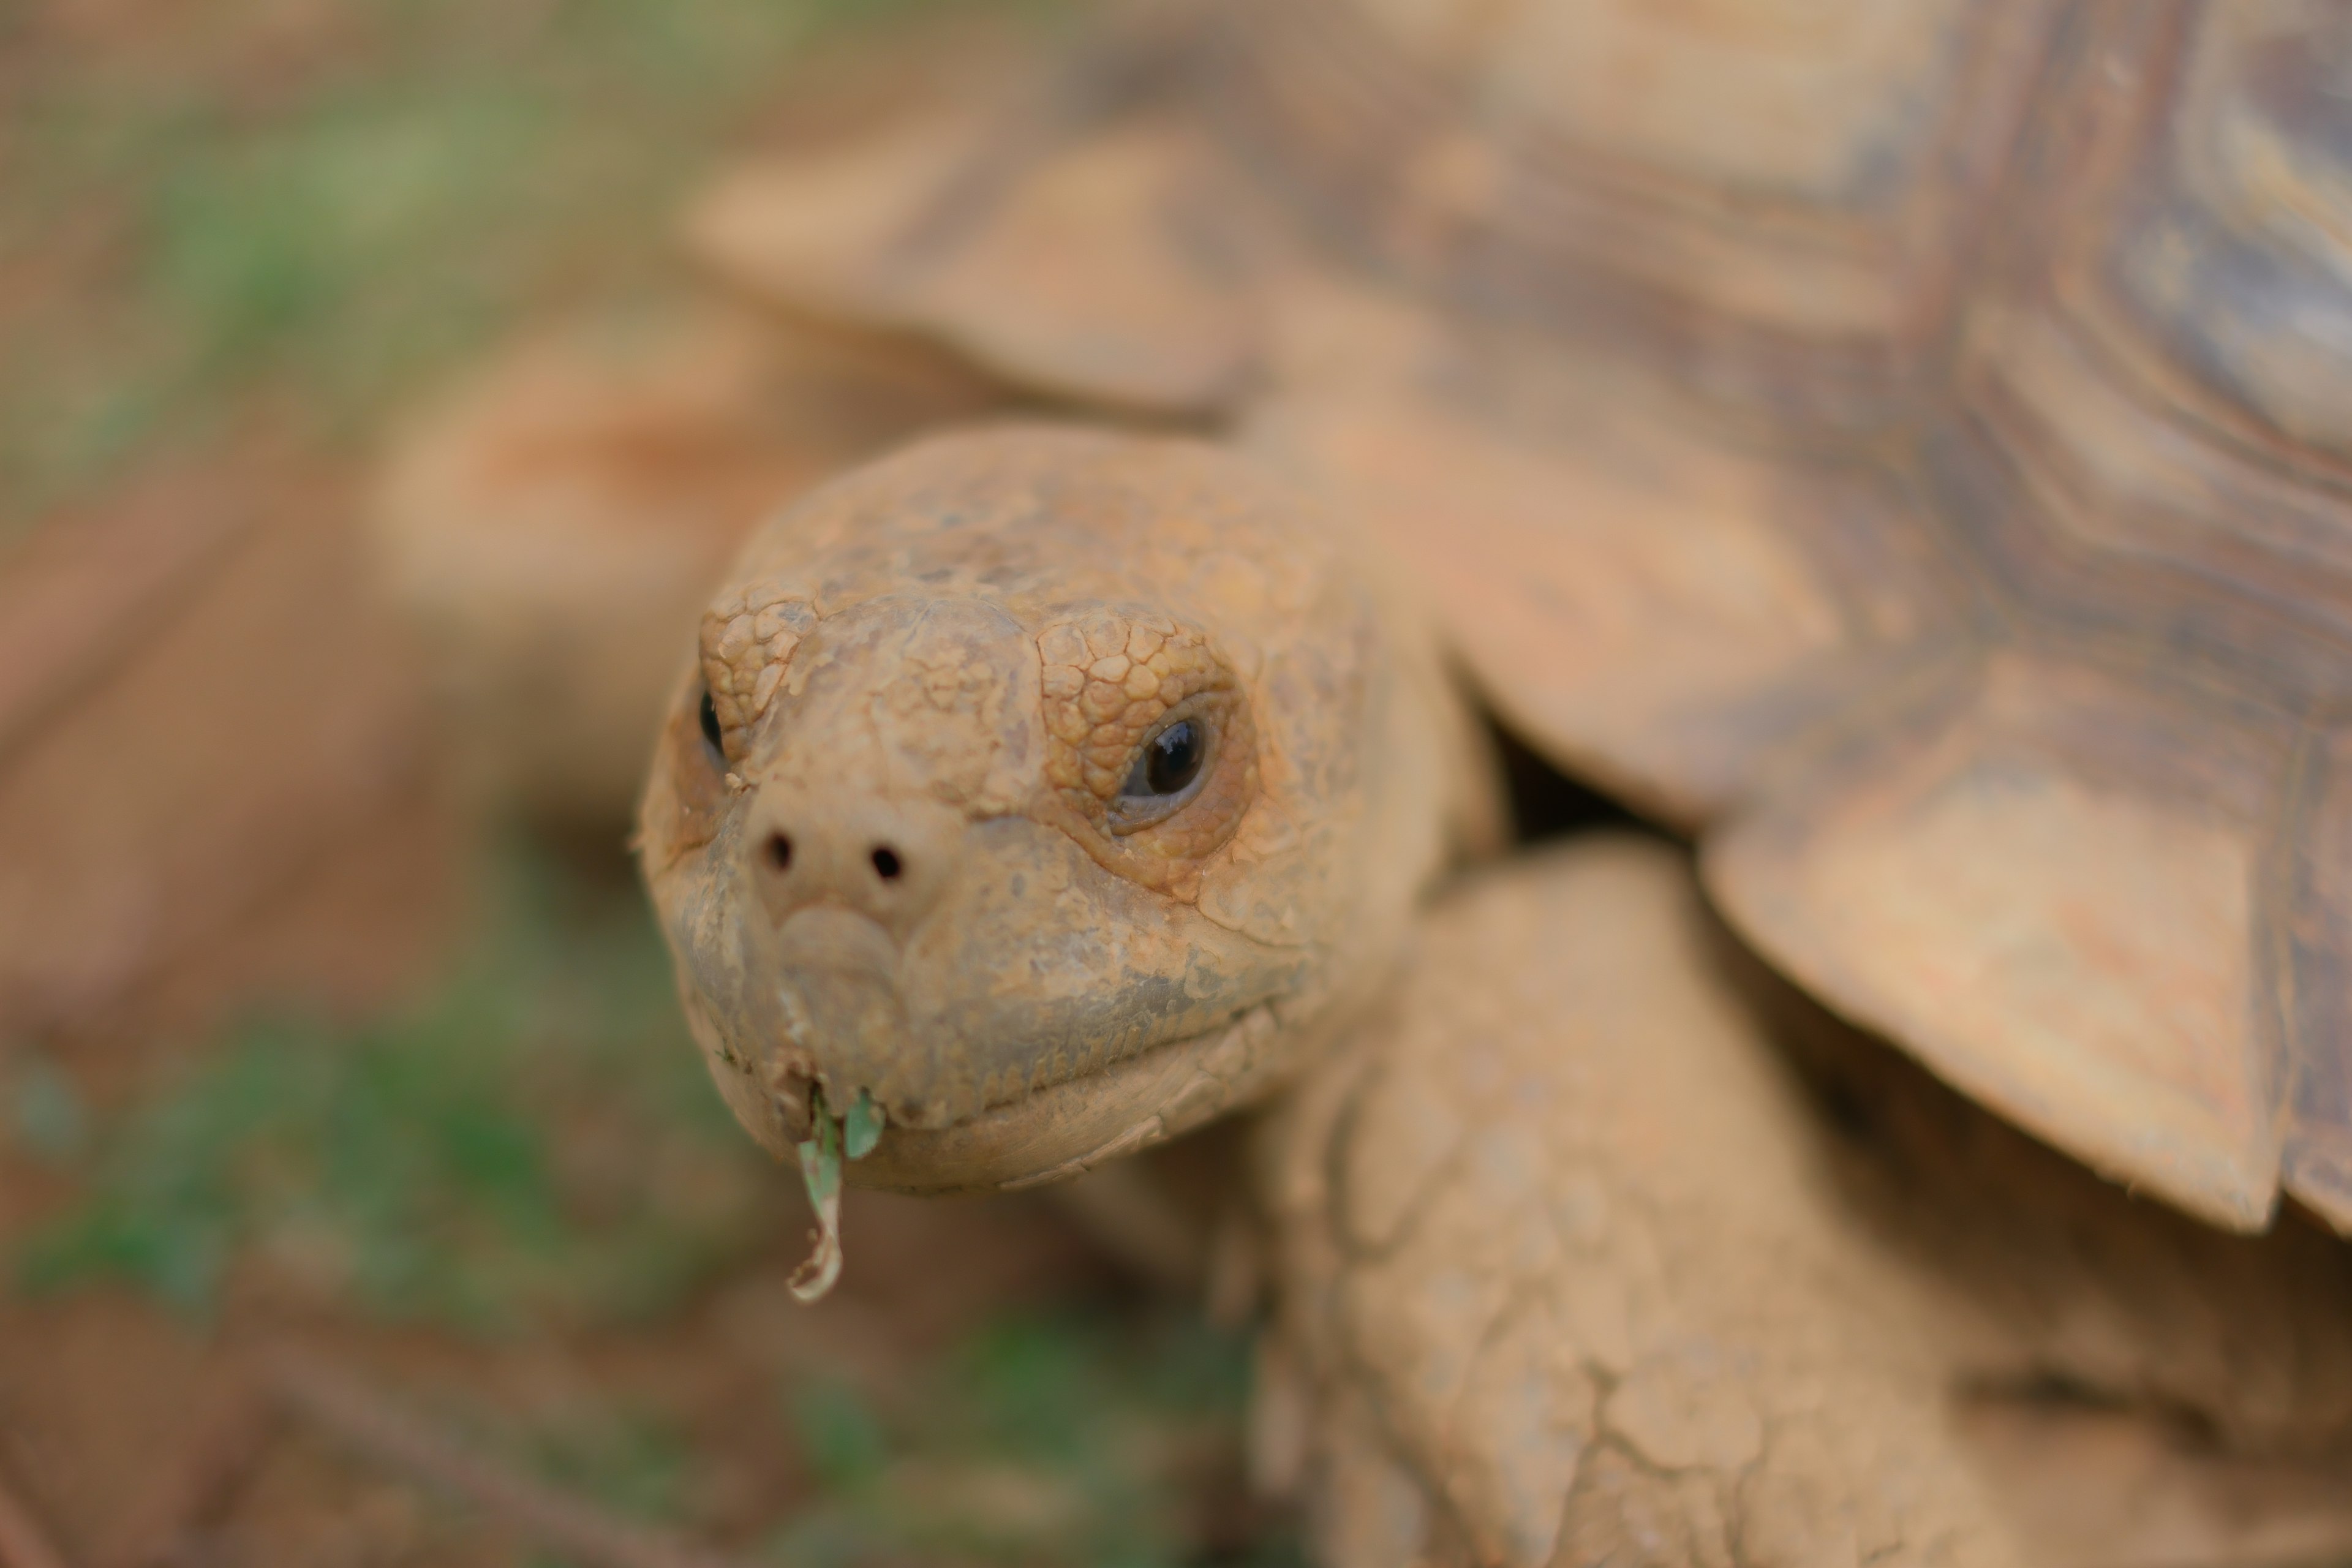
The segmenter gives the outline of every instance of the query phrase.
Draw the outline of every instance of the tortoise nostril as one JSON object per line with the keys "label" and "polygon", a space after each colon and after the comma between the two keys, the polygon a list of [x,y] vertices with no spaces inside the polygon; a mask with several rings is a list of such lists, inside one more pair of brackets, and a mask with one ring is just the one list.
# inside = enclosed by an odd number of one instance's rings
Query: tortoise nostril
{"label": "tortoise nostril", "polygon": [[888,845],[878,845],[873,850],[870,858],[876,874],[885,880],[896,880],[902,873],[903,868],[898,853]]}
{"label": "tortoise nostril", "polygon": [[766,846],[767,858],[773,868],[779,871],[789,870],[793,861],[793,847],[789,837],[780,832],[771,836]]}

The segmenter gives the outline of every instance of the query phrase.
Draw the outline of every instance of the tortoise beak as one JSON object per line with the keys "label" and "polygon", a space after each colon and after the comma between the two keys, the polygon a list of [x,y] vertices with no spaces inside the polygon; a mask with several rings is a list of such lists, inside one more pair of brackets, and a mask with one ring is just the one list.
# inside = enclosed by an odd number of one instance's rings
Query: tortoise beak
{"label": "tortoise beak", "polygon": [[804,1079],[822,1082],[835,1114],[865,1090],[900,1125],[937,1119],[926,1112],[944,1103],[936,1027],[921,1028],[908,1005],[907,947],[919,938],[940,900],[957,881],[969,857],[970,825],[962,814],[920,793],[890,788],[887,765],[852,734],[804,749],[795,763],[772,768],[759,784],[740,851],[748,889],[746,944],[754,987],[767,987],[776,1010],[766,1075],[789,1101],[805,1100]]}
{"label": "tortoise beak", "polygon": [[886,1105],[919,1104],[929,1098],[930,1068],[910,1026],[899,984],[898,944],[874,919],[855,910],[822,906],[797,910],[778,927],[772,951],[781,1023],[781,1053],[788,1063],[810,1068],[829,1086],[835,1105],[845,1104],[862,1089]]}

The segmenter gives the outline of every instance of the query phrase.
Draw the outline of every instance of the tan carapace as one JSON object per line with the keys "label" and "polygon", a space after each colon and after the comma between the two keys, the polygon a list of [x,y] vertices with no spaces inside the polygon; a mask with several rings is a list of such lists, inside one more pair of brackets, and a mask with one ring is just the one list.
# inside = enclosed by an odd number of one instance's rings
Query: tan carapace
{"label": "tan carapace", "polygon": [[[771,1147],[906,1188],[1017,1184],[1074,1172],[1279,1089],[1259,1169],[1283,1289],[1260,1391],[1263,1479],[1306,1486],[1318,1549],[1339,1564],[2244,1564],[2340,1558],[2352,1542],[2352,7],[2295,0],[1234,0],[1139,12],[1055,82],[748,167],[696,209],[694,244],[736,286],[836,323],[920,335],[1003,383],[1087,410],[1189,425],[1200,439],[1005,426],[934,440],[829,486],[763,527],[707,610],[643,803],[643,849],[698,1036],[739,1115]],[[1481,746],[1433,671],[1441,644],[1535,749],[1698,844],[1591,841],[1429,890],[1492,818]]]}

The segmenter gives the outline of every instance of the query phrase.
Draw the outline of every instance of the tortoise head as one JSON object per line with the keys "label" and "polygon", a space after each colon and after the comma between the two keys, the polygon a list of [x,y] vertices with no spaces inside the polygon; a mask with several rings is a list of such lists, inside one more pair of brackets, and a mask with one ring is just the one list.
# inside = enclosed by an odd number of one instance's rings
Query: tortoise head
{"label": "tortoise head", "polygon": [[917,1190],[1045,1180],[1171,1134],[1271,1089],[1305,1060],[1402,941],[1412,903],[1445,858],[1449,811],[1467,807],[1462,726],[1416,623],[1381,597],[1376,573],[1301,500],[1234,457],[1197,444],[1025,428],[942,437],[835,482],[759,531],[702,621],[698,661],[672,703],[641,811],[641,851],[694,1032],[738,1118],[778,1154],[809,1136],[814,1089],[834,1116],[863,1100],[887,1128],[854,1180]]}

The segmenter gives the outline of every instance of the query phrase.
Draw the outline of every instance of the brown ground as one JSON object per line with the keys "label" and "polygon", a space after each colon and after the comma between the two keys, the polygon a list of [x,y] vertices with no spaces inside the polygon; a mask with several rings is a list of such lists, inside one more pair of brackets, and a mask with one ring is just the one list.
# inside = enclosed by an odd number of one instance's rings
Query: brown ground
{"label": "brown ground", "polygon": [[[845,1285],[814,1311],[785,1294],[805,1220],[785,1183],[734,1142],[692,1145],[678,1215],[712,1215],[710,1248],[650,1316],[568,1301],[562,1272],[496,1322],[381,1302],[276,1231],[239,1237],[220,1281],[176,1303],[136,1266],[69,1267],[34,1289],[39,1239],[113,1203],[134,1217],[199,1198],[142,1188],[140,1121],[202,1103],[262,1011],[314,1016],[316,1050],[399,1063],[397,1018],[493,946],[495,839],[447,805],[412,649],[368,597],[352,523],[377,426],[411,384],[387,371],[324,418],[318,390],[383,343],[319,350],[323,317],[256,347],[218,327],[219,300],[158,305],[142,237],[147,188],[211,154],[168,133],[125,153],[148,102],[198,103],[237,134],[398,87],[369,60],[541,59],[583,6],[356,7],[255,0],[181,29],[148,8],[78,1],[15,10],[1,24],[0,225],[0,485],[10,518],[0,533],[0,1565],[41,1568],[39,1537],[67,1563],[495,1563],[554,1561],[507,1510],[462,1504],[284,1403],[285,1355],[306,1352],[505,1476],[755,1561],[1272,1561],[1265,1521],[1241,1499],[1234,1398],[1154,1384],[1172,1355],[1223,1391],[1240,1352],[1139,1289],[1044,1199],[935,1204],[852,1195]],[[665,1165],[629,1132],[646,1093],[594,1070],[492,1109],[544,1122],[572,1268],[603,1268],[604,1208],[666,1222]],[[555,201],[535,232],[490,237],[506,268],[491,327],[591,289],[564,255],[593,241]],[[593,902],[626,903],[613,845],[529,849]],[[233,1138],[223,1180],[302,1219],[307,1177],[256,1175]],[[100,450],[64,425],[114,400],[146,410],[136,432]],[[741,94],[709,135],[746,135],[810,112]],[[664,175],[649,164],[604,232],[645,232]]]}
{"label": "brown ground", "polygon": [[[435,799],[423,719],[400,640],[367,607],[342,531],[314,523],[347,505],[350,475],[227,460],[177,485],[174,503],[193,513],[216,495],[247,520],[165,585],[125,595],[106,576],[64,625],[109,624],[95,651],[71,646],[46,670],[21,665],[0,778],[0,921],[5,924],[5,1037],[37,1043],[100,1113],[167,1085],[252,998],[302,995],[341,1015],[366,1016],[429,978],[462,923],[465,835]],[[882,1409],[914,1397],[929,1362],[1009,1307],[1095,1302],[1118,1281],[1054,1210],[1037,1202],[937,1204],[866,1197],[849,1216],[856,1263],[839,1296],[814,1312],[794,1306],[783,1289],[800,1239],[788,1221],[670,1316],[628,1329],[596,1327],[488,1339],[383,1324],[251,1271],[237,1276],[211,1321],[188,1320],[116,1285],[0,1303],[0,1473],[76,1563],[129,1563],[192,1526],[183,1492],[237,1428],[235,1396],[253,1352],[307,1345],[462,1431],[608,1419],[611,1409],[653,1410],[690,1448],[683,1518],[712,1540],[756,1539],[818,1489],[777,1389],[815,1374],[847,1380]],[[295,1425],[256,1445],[212,1504],[208,1562],[518,1562],[524,1548],[506,1521],[454,1510],[313,1431]],[[38,1159],[0,1155],[0,1234],[19,1237],[77,1202],[77,1182]],[[92,516],[71,534],[97,550],[117,538],[111,518]],[[57,612],[59,591],[46,584],[35,611]],[[1224,1468],[1213,1438],[1194,1467]]]}

